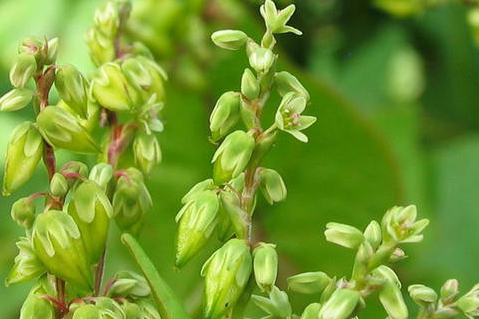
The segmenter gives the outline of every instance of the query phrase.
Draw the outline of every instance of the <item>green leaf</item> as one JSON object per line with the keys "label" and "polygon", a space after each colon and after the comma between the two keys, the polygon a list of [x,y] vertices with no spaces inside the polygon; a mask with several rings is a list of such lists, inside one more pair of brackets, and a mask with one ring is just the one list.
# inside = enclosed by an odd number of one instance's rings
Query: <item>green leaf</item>
{"label": "green leaf", "polygon": [[185,318],[191,318],[184,308],[181,302],[168,285],[159,274],[155,267],[141,247],[131,234],[122,234],[122,241],[128,248],[132,256],[150,285],[152,296],[159,309],[162,318],[168,319]]}

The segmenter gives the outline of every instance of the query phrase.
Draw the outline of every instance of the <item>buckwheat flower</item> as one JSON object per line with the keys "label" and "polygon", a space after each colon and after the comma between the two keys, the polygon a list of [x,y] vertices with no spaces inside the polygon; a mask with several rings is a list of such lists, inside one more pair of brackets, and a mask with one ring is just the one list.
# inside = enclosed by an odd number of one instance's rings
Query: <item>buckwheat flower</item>
{"label": "buckwheat flower", "polygon": [[305,116],[301,115],[306,106],[306,99],[302,96],[298,95],[294,92],[291,92],[284,95],[275,116],[275,123],[279,129],[289,133],[302,142],[307,142],[308,140],[307,136],[303,133],[301,131],[306,129],[316,122],[316,118],[312,116]]}

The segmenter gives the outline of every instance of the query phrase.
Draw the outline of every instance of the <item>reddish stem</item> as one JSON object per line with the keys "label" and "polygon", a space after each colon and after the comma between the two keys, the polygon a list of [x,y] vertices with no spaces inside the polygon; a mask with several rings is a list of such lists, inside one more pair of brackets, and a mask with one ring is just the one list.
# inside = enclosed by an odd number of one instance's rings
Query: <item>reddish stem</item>
{"label": "reddish stem", "polygon": [[59,316],[62,317],[68,313],[69,311],[67,305],[65,304],[53,297],[48,295],[41,295],[40,298],[47,300],[53,304],[57,309],[59,313]]}
{"label": "reddish stem", "polygon": [[99,296],[101,288],[101,284],[103,279],[104,272],[104,268],[106,256],[106,248],[105,248],[99,262],[96,270],[95,279],[95,285],[94,290],[95,296]]}
{"label": "reddish stem", "polygon": [[112,278],[107,282],[107,283],[104,289],[103,294],[105,296],[107,295],[112,286],[116,281],[116,279]]}
{"label": "reddish stem", "polygon": [[45,141],[44,140],[43,160],[44,163],[47,170],[49,180],[50,182],[52,178],[56,171],[56,160],[53,147]]}

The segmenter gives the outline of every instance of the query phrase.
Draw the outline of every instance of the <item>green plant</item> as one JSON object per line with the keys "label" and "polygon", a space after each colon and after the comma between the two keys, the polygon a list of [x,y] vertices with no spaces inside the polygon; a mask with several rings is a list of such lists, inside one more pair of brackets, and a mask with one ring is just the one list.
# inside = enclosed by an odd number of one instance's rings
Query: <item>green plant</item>
{"label": "green plant", "polygon": [[[7,285],[37,280],[21,309],[20,318],[161,318],[150,296],[150,289],[144,277],[129,271],[120,271],[103,286],[109,228],[113,218],[122,232],[136,234],[140,231],[145,214],[152,206],[151,198],[144,181],[161,159],[159,144],[154,133],[162,131],[163,126],[158,116],[163,105],[165,73],[153,60],[147,48],[139,42],[127,43],[122,35],[131,7],[129,1],[113,0],[96,10],[94,24],[85,37],[92,61],[99,68],[88,78],[70,64],[59,65],[55,62],[60,42],[56,38],[49,40],[31,37],[22,40],[16,60],[10,71],[10,81],[14,88],[0,99],[0,111],[17,111],[31,104],[35,115],[35,121],[22,123],[13,132],[7,149],[3,188],[3,195],[9,195],[29,180],[42,158],[48,174],[49,189],[15,201],[11,210],[12,219],[25,229],[25,235],[17,243],[19,252],[11,272],[6,281]],[[90,154],[97,156],[97,162],[90,170],[84,162],[72,161],[57,166],[55,154],[56,149],[64,149],[73,153]],[[50,92],[55,87],[60,101],[51,101]],[[43,204],[34,201],[38,198],[44,198]]]}

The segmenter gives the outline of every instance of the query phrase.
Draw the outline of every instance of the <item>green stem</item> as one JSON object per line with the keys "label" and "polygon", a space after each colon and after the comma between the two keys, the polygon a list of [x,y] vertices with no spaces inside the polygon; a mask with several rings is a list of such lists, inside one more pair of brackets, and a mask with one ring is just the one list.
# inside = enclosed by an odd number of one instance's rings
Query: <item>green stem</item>
{"label": "green stem", "polygon": [[144,251],[132,235],[126,233],[121,236],[123,244],[125,244],[129,250],[132,256],[150,285],[152,297],[158,307],[162,319],[191,319],[191,316],[187,313],[178,297],[177,297],[169,286],[160,275]]}

